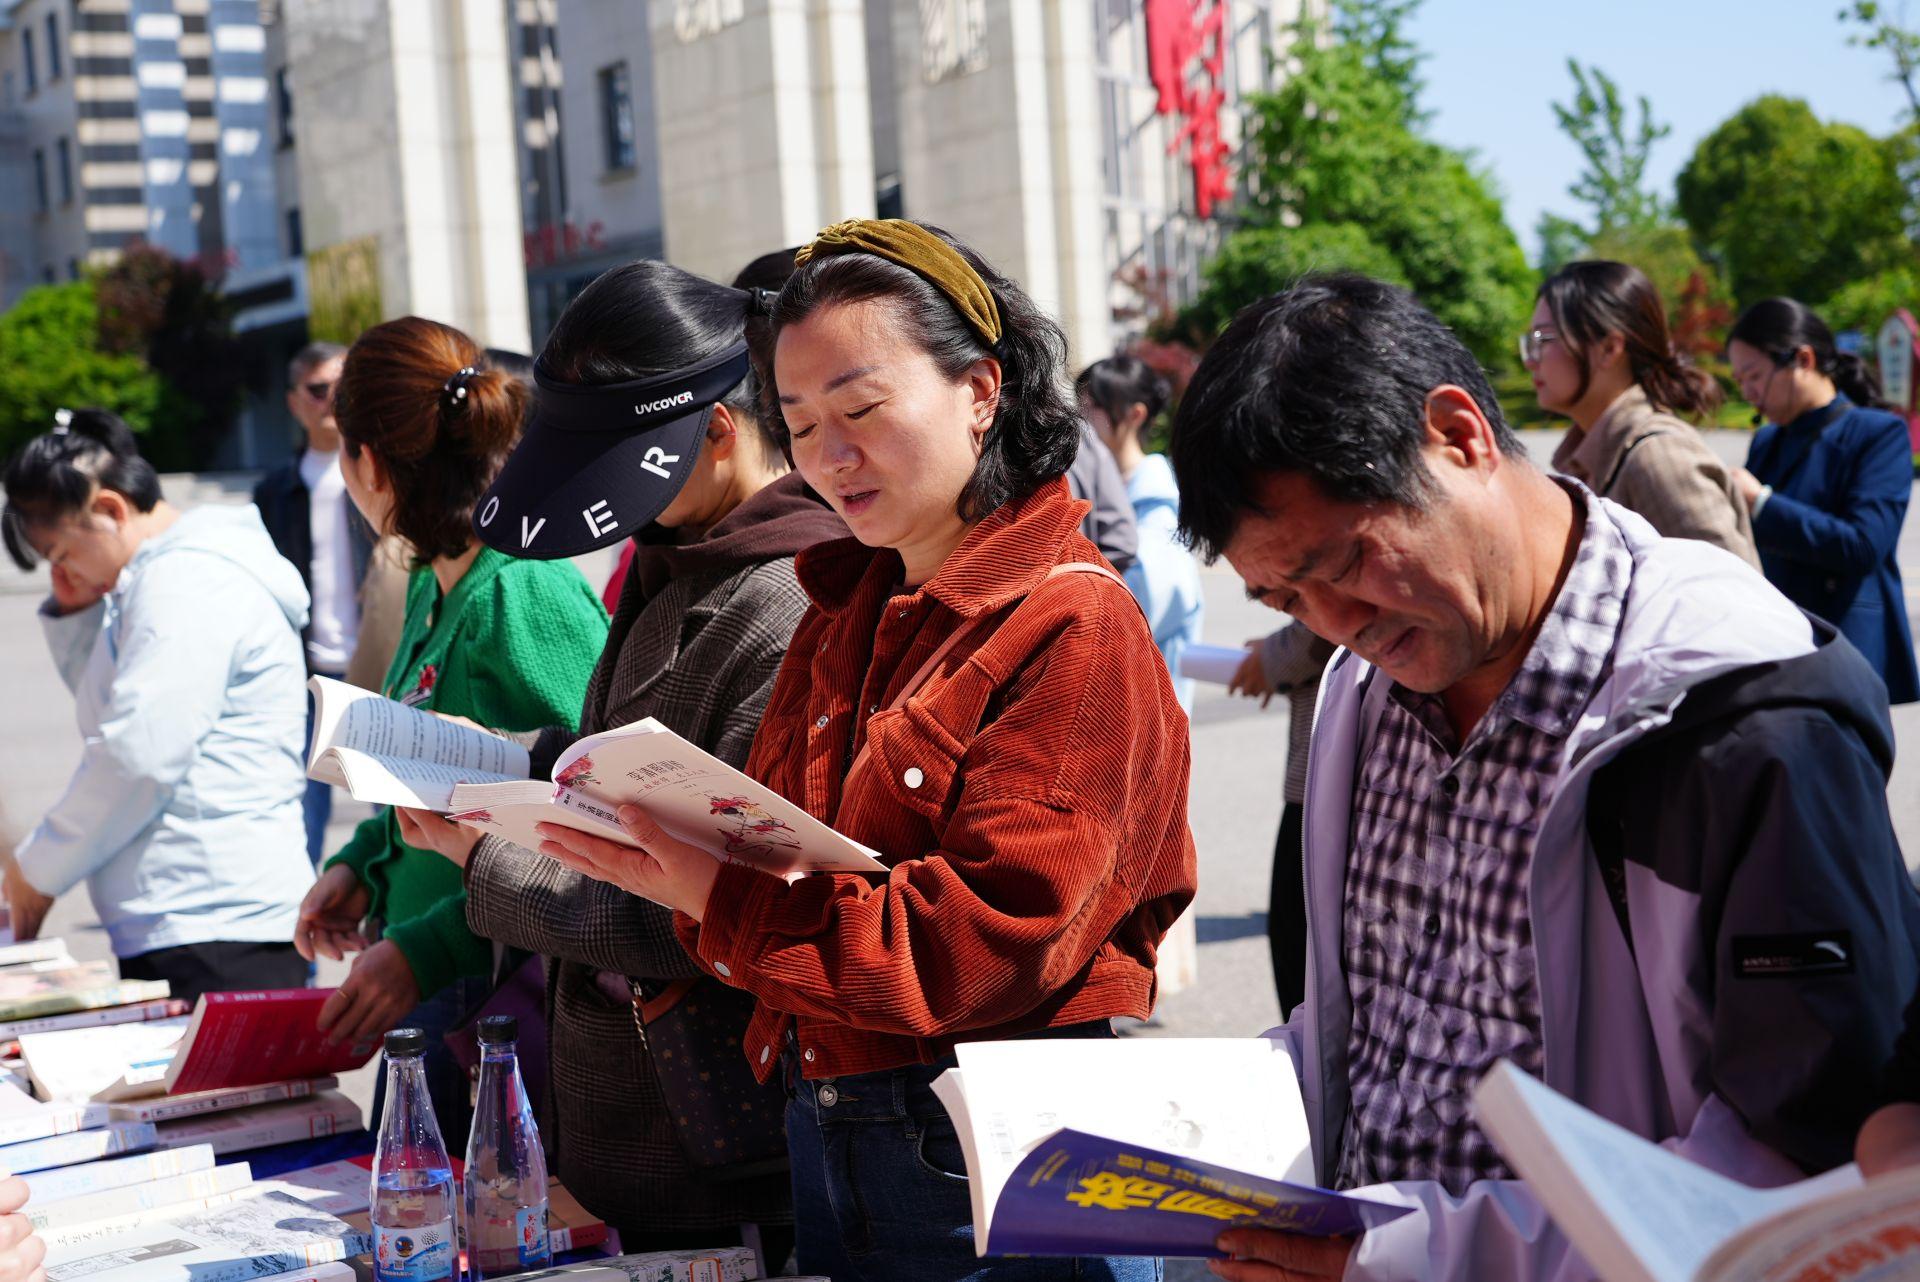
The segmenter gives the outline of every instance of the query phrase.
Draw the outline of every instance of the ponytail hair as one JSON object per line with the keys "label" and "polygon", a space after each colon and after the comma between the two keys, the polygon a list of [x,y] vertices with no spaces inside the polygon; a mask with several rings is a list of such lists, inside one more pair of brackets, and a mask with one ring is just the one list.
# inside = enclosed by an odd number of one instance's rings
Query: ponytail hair
{"label": "ponytail hair", "polygon": [[1143,437],[1171,400],[1171,388],[1167,379],[1138,356],[1119,354],[1096,362],[1082,371],[1075,383],[1077,395],[1102,409],[1117,429],[1133,405],[1143,405],[1146,412],[1138,431]]}
{"label": "ponytail hair", "polygon": [[1773,297],[1754,304],[1744,311],[1729,332],[1728,342],[1739,341],[1767,354],[1777,368],[1791,364],[1802,347],[1813,353],[1815,369],[1830,378],[1840,392],[1862,407],[1889,408],[1882,401],[1878,378],[1859,355],[1838,351],[1831,328],[1809,307],[1793,298]]}
{"label": "ponytail hair", "polygon": [[1546,279],[1535,298],[1545,301],[1564,345],[1582,367],[1574,401],[1586,395],[1593,371],[1585,353],[1613,333],[1621,336],[1632,377],[1654,406],[1683,417],[1706,418],[1719,408],[1725,395],[1716,380],[1694,364],[1673,342],[1663,301],[1650,279],[1634,265],[1608,260],[1587,260],[1568,264]]}
{"label": "ponytail hair", "polygon": [[395,491],[389,531],[410,543],[419,564],[461,555],[473,542],[471,515],[519,436],[528,401],[527,388],[513,375],[496,367],[470,336],[437,322],[411,316],[373,326],[350,347],[336,394],[336,416],[347,452],[356,459],[366,447],[376,451]]}
{"label": "ponytail hair", "polygon": [[136,512],[151,512],[162,497],[156,469],[140,455],[132,429],[119,417],[103,409],[87,408],[61,412],[60,426],[27,442],[10,459],[3,474],[7,505],[0,517],[0,533],[10,558],[23,570],[31,570],[40,559],[28,538],[28,529],[45,528],[88,511],[99,491],[110,490],[122,496]]}
{"label": "ponytail hair", "polygon": [[[970,524],[1064,474],[1078,453],[1081,420],[1065,388],[1064,369],[1067,347],[1064,331],[1011,279],[1000,274],[975,251],[937,226],[921,224],[921,228],[944,241],[971,267],[993,299],[1001,324],[1001,337],[990,346],[945,293],[925,276],[875,253],[858,251],[816,254],[797,269],[780,292],[773,318],[774,334],[828,306],[885,300],[903,335],[927,354],[945,377],[957,379],[979,359],[997,359],[1003,377],[995,416],[984,438],[974,472],[956,502],[957,515]],[[785,441],[784,417],[777,425]]]}

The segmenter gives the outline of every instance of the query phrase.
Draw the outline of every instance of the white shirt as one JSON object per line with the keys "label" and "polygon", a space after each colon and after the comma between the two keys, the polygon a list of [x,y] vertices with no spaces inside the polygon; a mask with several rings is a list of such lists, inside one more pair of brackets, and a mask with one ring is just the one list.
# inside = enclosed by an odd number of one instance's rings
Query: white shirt
{"label": "white shirt", "polygon": [[358,585],[355,576],[349,524],[348,498],[339,464],[339,453],[306,450],[300,459],[299,474],[309,493],[312,554],[310,567],[311,619],[307,647],[309,666],[326,673],[344,673],[353,652],[359,624]]}

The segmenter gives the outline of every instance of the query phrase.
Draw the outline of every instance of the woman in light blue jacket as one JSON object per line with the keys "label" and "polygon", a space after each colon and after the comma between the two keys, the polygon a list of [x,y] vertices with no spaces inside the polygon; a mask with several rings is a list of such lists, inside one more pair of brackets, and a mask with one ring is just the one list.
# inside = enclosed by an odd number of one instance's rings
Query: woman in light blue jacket
{"label": "woman in light blue jacket", "polygon": [[1173,677],[1175,691],[1182,707],[1191,713],[1194,682],[1178,675],[1181,652],[1200,641],[1203,617],[1202,589],[1194,556],[1178,535],[1179,492],[1165,455],[1144,451],[1143,436],[1169,402],[1171,392],[1164,377],[1137,357],[1123,354],[1098,361],[1083,371],[1076,383],[1082,414],[1113,455],[1125,481],[1138,529],[1138,557],[1125,571],[1126,582],[1147,615],[1155,641]]}
{"label": "woman in light blue jacket", "polygon": [[298,903],[312,879],[302,825],[305,694],[301,635],[309,600],[296,569],[276,553],[253,507],[206,507],[183,513],[162,500],[157,478],[124,422],[102,411],[84,410],[22,448],[7,465],[1,533],[11,557],[24,568],[49,561],[54,591],[40,613],[57,668],[75,694],[84,753],[67,789],[4,866],[4,886],[16,936],[31,939],[57,896],[84,879],[127,979],[167,979],[175,996],[191,1001],[207,990],[304,986],[307,971],[291,942]]}

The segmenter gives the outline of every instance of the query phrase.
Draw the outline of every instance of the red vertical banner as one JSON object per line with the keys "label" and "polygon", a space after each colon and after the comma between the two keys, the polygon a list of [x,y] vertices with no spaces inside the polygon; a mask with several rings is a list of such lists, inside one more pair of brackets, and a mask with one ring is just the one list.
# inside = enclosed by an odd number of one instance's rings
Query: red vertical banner
{"label": "red vertical banner", "polygon": [[1180,117],[1180,125],[1169,147],[1170,155],[1185,150],[1193,175],[1196,213],[1203,218],[1210,218],[1216,205],[1232,195],[1231,152],[1222,135],[1219,114],[1226,98],[1223,87],[1227,49],[1227,0],[1144,0],[1149,72],[1158,95],[1157,112]]}

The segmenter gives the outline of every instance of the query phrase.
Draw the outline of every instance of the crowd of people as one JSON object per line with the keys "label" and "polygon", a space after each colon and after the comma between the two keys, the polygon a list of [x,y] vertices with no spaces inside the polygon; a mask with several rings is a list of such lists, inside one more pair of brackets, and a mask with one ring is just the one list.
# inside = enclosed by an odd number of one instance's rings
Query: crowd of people
{"label": "crowd of people", "polygon": [[[1019,286],[945,231],[904,220],[854,220],[715,283],[655,260],[612,269],[574,299],[527,370],[448,326],[409,316],[295,358],[288,396],[303,448],[242,507],[175,509],[113,415],[76,410],[8,462],[0,530],[15,561],[52,567],[43,622],[86,740],[73,783],[4,864],[15,933],[31,937],[54,899],[84,878],[125,973],[169,979],[176,994],[305,983],[314,958],[352,959],[320,1022],[337,1038],[422,1027],[434,1110],[457,1148],[471,1117],[462,1036],[481,1012],[524,1006],[546,1049],[531,1066],[557,1175],[634,1250],[742,1243],[831,1278],[1159,1278],[1156,1259],[977,1259],[962,1145],[931,1085],[968,1039],[1111,1037],[1165,992],[1196,888],[1184,650],[1201,638],[1200,556],[1223,559],[1286,624],[1253,641],[1230,689],[1292,709],[1268,929],[1320,1183],[1400,1202],[1415,1212],[1354,1240],[1232,1229],[1213,1268],[1227,1279],[1580,1278],[1586,1267],[1473,1121],[1472,1086],[1503,1058],[1630,1130],[1751,1183],[1772,1185],[1866,1155],[1876,1169],[1919,1149],[1920,1030],[1903,1022],[1920,981],[1920,909],[1887,811],[1891,704],[1920,698],[1895,546],[1913,481],[1905,425],[1808,308],[1770,299],[1739,318],[1727,356],[1763,427],[1743,468],[1726,469],[1689,422],[1718,409],[1720,387],[1677,354],[1654,286],[1624,263],[1575,262],[1545,282],[1520,348],[1542,406],[1573,424],[1549,471],[1531,463],[1473,356],[1407,292],[1354,274],[1317,275],[1242,312],[1208,350],[1159,442],[1172,389],[1136,355],[1100,359],[1069,381],[1063,331]],[[328,794],[302,777],[313,672],[515,738],[540,776],[577,738],[649,716],[885,857],[886,877],[818,873],[792,882],[708,856],[623,807],[630,847],[550,824],[537,851],[415,809],[386,809],[325,850]],[[566,558],[623,547],[605,602]],[[31,1269],[33,1245],[13,1215],[0,1222],[0,1266]]]}

